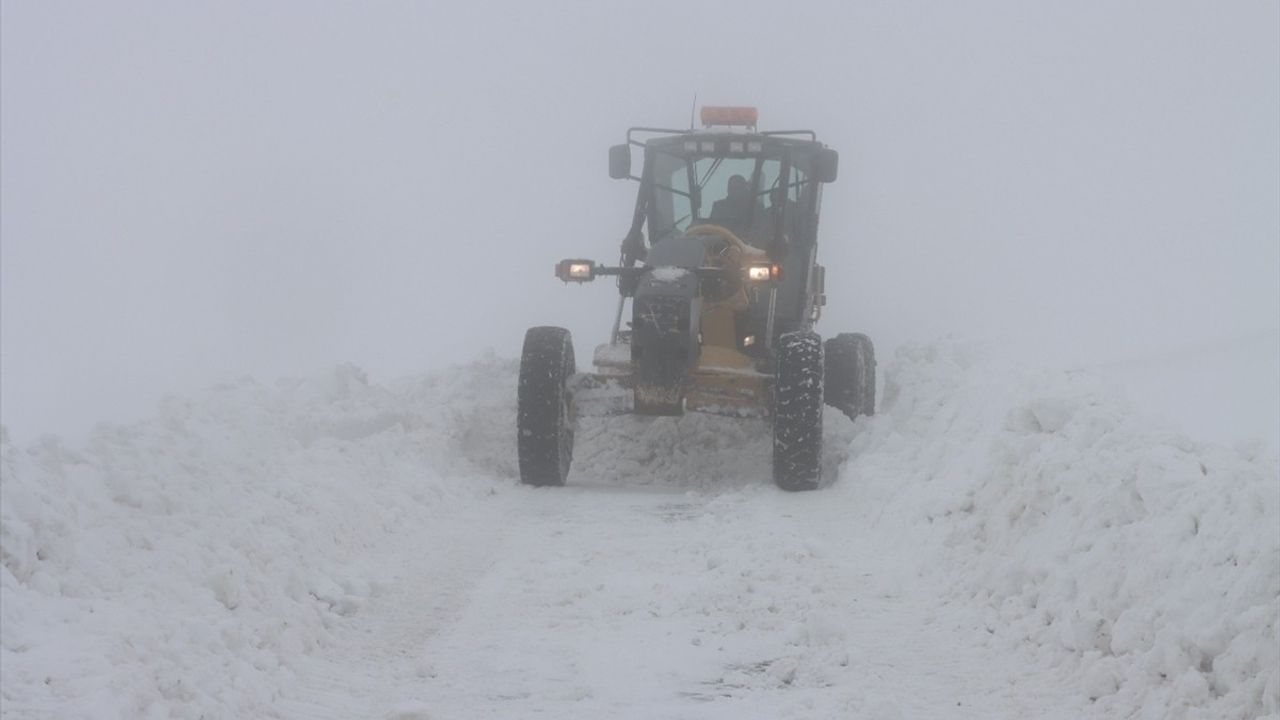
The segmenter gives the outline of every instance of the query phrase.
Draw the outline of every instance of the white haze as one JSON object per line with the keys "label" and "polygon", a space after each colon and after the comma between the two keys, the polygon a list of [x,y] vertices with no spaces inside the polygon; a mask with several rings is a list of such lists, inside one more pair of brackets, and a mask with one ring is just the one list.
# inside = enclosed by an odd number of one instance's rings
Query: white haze
{"label": "white haze", "polygon": [[[826,190],[821,236],[831,303],[821,331],[866,330],[886,356],[902,342],[955,334],[985,339],[1030,361],[1114,368],[1155,411],[1177,413],[1188,377],[1235,434],[1276,437],[1280,378],[1280,6],[1275,3],[901,3],[103,3],[6,1],[0,26],[0,335],[3,421],[20,438],[143,415],[164,394],[247,373],[271,379],[350,361],[386,377],[464,361],[486,350],[513,357],[529,324],[564,324],[573,330],[581,359],[607,332],[617,294],[607,285],[565,288],[551,277],[553,261],[570,255],[614,260],[634,202],[635,185],[606,178],[606,149],[631,125],[687,126],[691,103],[758,105],[766,128],[810,127],[841,152],[841,179]],[[1161,376],[1145,371],[1144,358],[1184,357],[1245,347],[1247,370],[1224,377],[1219,362]]]}

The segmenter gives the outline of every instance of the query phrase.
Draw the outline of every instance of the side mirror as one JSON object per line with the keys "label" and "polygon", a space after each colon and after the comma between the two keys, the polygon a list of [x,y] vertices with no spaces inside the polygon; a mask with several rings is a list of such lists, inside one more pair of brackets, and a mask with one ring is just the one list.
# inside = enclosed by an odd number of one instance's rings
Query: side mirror
{"label": "side mirror", "polygon": [[837,179],[839,155],[837,151],[829,148],[824,148],[819,150],[814,159],[814,177],[817,182],[824,183],[829,183],[833,182]]}
{"label": "side mirror", "polygon": [[631,149],[629,144],[613,145],[609,151],[609,174],[612,179],[626,179],[630,177],[631,163]]}

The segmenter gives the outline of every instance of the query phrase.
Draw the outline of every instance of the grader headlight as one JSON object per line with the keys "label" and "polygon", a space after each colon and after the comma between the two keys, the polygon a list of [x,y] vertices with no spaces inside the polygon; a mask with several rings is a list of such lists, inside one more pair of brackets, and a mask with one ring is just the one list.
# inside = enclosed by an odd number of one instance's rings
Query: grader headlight
{"label": "grader headlight", "polygon": [[768,282],[777,280],[780,276],[780,266],[775,263],[771,264],[755,264],[747,266],[747,280],[751,282]]}
{"label": "grader headlight", "polygon": [[566,259],[556,265],[556,276],[564,282],[588,282],[595,279],[596,271],[595,262],[590,260]]}

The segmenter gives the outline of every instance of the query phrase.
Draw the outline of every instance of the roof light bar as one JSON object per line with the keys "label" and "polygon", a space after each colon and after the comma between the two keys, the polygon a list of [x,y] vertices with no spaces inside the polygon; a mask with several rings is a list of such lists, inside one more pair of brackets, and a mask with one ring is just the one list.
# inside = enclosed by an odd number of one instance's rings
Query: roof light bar
{"label": "roof light bar", "polygon": [[702,106],[701,111],[701,119],[704,127],[715,125],[744,126],[753,128],[757,127],[758,119],[758,111],[756,107],[742,106]]}

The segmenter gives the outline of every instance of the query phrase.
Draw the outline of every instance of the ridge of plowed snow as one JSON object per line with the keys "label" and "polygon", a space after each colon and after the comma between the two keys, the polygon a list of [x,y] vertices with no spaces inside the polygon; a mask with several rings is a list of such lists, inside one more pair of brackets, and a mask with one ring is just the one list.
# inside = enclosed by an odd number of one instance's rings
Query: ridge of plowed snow
{"label": "ridge of plowed snow", "polygon": [[[771,647],[776,653],[754,664],[734,661],[708,680],[668,698],[666,716],[714,717],[720,701],[731,714],[778,712],[797,717],[912,717],[925,706],[893,693],[926,693],[929,683],[884,683],[876,698],[866,688],[885,669],[859,652],[893,650],[896,675],[911,675],[903,657],[1031,657],[1071,678],[1092,714],[1109,717],[1249,718],[1280,715],[1280,463],[1272,456],[1202,444],[1147,426],[1087,375],[1006,369],[954,343],[905,348],[888,368],[881,416],[852,423],[829,411],[826,466],[836,485],[811,496],[787,496],[771,489],[766,425],[711,417],[581,419],[571,480],[588,493],[564,496],[517,487],[513,436],[516,362],[493,359],[380,386],[349,365],[310,380],[230,383],[194,399],[169,398],[151,422],[101,428],[84,448],[69,448],[53,438],[19,449],[0,437],[0,606],[4,712],[13,717],[314,717],[321,706],[336,710],[369,678],[402,675],[393,668],[341,669],[353,631],[379,638],[367,665],[409,654],[406,683],[445,708],[406,706],[386,717],[465,717],[482,702],[507,717],[530,713],[542,682],[562,716],[600,716],[651,696],[602,672],[620,660],[599,644],[641,620],[689,634],[695,645],[657,638],[648,644],[678,672],[712,673],[707,653]],[[468,673],[506,667],[500,647],[469,647],[511,602],[536,603],[522,621],[598,632],[555,641],[568,657],[594,658],[600,668],[547,663],[554,680],[508,666],[524,683],[515,695],[469,696]],[[978,638],[977,647],[894,648],[865,634],[896,613],[900,622],[973,624],[935,638]],[[607,589],[595,564],[611,557],[584,553],[607,539],[644,574]],[[545,521],[587,522],[594,501],[606,512],[599,526],[478,527],[474,522],[512,523],[524,507]],[[484,553],[524,548],[531,542],[549,543],[540,565],[504,566]],[[660,590],[665,560],[675,570],[706,575],[692,587]],[[1030,691],[1003,711],[1010,717],[1051,710]],[[644,486],[664,493],[648,500],[618,502],[609,490]],[[389,556],[395,537],[441,542]],[[396,623],[365,625],[386,609],[414,608]],[[981,677],[983,668],[956,668],[929,682]],[[367,716],[382,716],[391,698],[364,698]],[[858,578],[856,564],[874,556],[876,577]],[[298,705],[323,677],[330,692]],[[468,533],[484,539],[464,548],[447,542]],[[337,657],[333,681],[315,663]],[[765,522],[776,508],[789,525]],[[911,596],[938,587],[942,597]]]}
{"label": "ridge of plowed snow", "polygon": [[359,567],[362,556],[386,535],[430,520],[513,473],[515,451],[501,452],[512,434],[482,414],[507,411],[514,388],[514,363],[493,360],[384,387],[370,383],[362,370],[345,365],[322,377],[265,384],[248,379],[219,386],[198,399],[168,398],[156,418],[133,426],[102,426],[85,448],[71,450],[52,438],[20,451],[4,438],[0,538],[3,562],[3,698],[6,712],[97,717],[268,717],[281,687],[291,683],[295,661],[327,644],[330,628],[357,610],[379,587]]}
{"label": "ridge of plowed snow", "polygon": [[881,527],[910,544],[924,544],[920,566],[951,579],[953,599],[983,606],[994,643],[1031,647],[1072,658],[1082,679],[1082,689],[1106,716],[1157,718],[1249,718],[1280,713],[1280,468],[1274,456],[1256,456],[1259,444],[1232,450],[1148,426],[1094,377],[1083,373],[999,369],[954,345],[908,347],[900,351],[886,388],[885,411],[854,441],[839,489],[858,504],[881,508]]}

